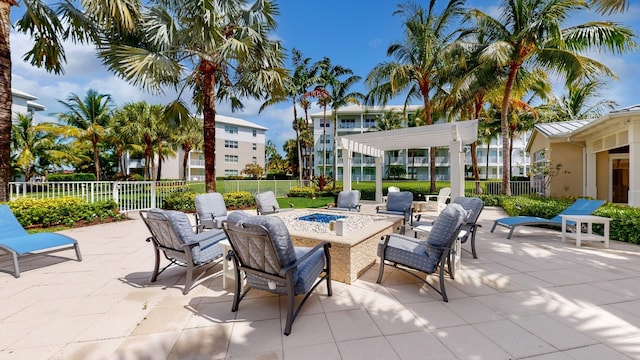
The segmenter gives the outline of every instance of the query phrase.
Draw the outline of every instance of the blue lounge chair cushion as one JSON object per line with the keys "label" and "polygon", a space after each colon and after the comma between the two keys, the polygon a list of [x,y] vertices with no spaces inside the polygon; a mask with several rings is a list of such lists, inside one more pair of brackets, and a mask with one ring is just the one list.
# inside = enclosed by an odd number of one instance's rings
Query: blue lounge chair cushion
{"label": "blue lounge chair cushion", "polygon": [[221,229],[222,225],[222,221],[226,220],[227,216],[227,209],[222,194],[216,192],[201,194],[195,196],[195,205],[198,215],[200,225],[207,229],[213,229],[211,228]]}

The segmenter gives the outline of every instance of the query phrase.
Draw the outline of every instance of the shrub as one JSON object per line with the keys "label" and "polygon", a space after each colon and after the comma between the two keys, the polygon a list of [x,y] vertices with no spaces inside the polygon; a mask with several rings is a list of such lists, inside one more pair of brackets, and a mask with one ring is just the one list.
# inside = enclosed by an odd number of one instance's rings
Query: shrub
{"label": "shrub", "polygon": [[87,173],[73,173],[71,174],[54,174],[48,175],[47,180],[52,182],[57,181],[96,181],[95,174]]}
{"label": "shrub", "polygon": [[310,187],[295,187],[291,188],[288,194],[289,197],[306,197],[311,198],[315,196],[315,192],[314,188]]}
{"label": "shrub", "polygon": [[8,203],[9,206],[19,222],[25,228],[40,226],[44,228],[59,225],[72,226],[82,221],[89,222],[102,222],[108,219],[123,220],[126,216],[118,211],[117,203],[111,200],[98,202],[89,204],[78,198],[37,199],[29,198],[20,198]]}
{"label": "shrub", "polygon": [[251,193],[246,191],[234,191],[236,192],[231,192],[223,194],[223,197],[225,201],[225,205],[229,208],[235,208],[235,209],[255,206],[255,199]]}
{"label": "shrub", "polygon": [[182,191],[182,187],[179,191],[175,191],[165,198],[161,207],[164,209],[181,211],[186,212],[195,212],[195,199],[196,193],[189,191]]}

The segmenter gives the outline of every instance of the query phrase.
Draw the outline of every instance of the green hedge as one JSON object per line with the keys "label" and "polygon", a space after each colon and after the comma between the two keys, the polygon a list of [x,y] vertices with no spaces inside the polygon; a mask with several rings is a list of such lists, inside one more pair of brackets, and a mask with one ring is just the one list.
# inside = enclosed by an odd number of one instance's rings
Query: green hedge
{"label": "green hedge", "polygon": [[20,198],[7,203],[21,225],[26,228],[35,227],[48,227],[60,225],[72,226],[80,222],[86,222],[90,223],[107,221],[107,219],[120,220],[126,219],[126,216],[118,211],[117,203],[113,201],[105,201],[93,203],[86,203],[82,199],[78,198],[37,199],[27,198]]}
{"label": "green hedge", "polygon": [[[186,212],[195,212],[195,196],[199,193],[188,191],[177,191],[170,194],[164,201],[161,208]],[[226,207],[230,209],[235,209],[251,207],[255,207],[255,199],[251,193],[244,191],[237,191],[235,192],[230,192],[222,194]]]}
{"label": "green hedge", "polygon": [[73,173],[71,174],[52,174],[47,176],[47,181],[52,181],[50,182],[59,181],[96,181],[96,177],[95,174],[89,173]]}

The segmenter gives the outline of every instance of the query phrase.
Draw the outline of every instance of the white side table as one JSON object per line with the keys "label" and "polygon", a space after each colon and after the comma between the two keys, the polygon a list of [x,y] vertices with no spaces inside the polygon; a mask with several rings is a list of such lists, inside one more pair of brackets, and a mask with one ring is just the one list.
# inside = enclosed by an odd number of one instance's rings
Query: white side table
{"label": "white side table", "polygon": [[228,260],[226,256],[230,250],[232,250],[229,240],[227,239],[220,241],[223,246],[223,270],[222,274],[223,280],[223,288],[226,289],[235,285],[235,270],[232,264],[232,260]]}
{"label": "white side table", "polygon": [[[603,242],[605,248],[609,248],[609,242],[610,218],[592,215],[561,215],[562,221],[562,241],[563,243],[567,237],[575,238],[576,242],[576,246],[580,247],[582,241],[596,241]],[[604,224],[604,235],[594,234],[592,230],[592,224]],[[567,221],[574,221],[576,224],[576,233],[566,233]],[[582,224],[587,224],[587,233],[582,233]]]}

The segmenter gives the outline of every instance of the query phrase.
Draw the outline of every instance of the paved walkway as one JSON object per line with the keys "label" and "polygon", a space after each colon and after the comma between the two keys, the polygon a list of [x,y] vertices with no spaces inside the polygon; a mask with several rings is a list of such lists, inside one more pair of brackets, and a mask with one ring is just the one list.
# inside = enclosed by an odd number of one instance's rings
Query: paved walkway
{"label": "paved walkway", "polygon": [[[462,256],[462,269],[447,284],[450,301],[446,303],[432,290],[399,271],[386,270],[382,285],[375,284],[377,265],[351,286],[334,281],[334,296],[328,298],[322,284],[294,322],[291,336],[282,335],[285,314],[284,299],[254,290],[241,304],[238,313],[231,312],[232,293],[223,289],[219,271],[198,284],[187,296],[182,295],[184,269],[167,270],[154,284],[148,282],[154,261],[151,245],[143,240],[149,235],[137,213],[131,214],[132,220],[64,231],[79,241],[83,257],[83,262],[73,261],[73,251],[29,258],[21,262],[21,277],[17,279],[7,272],[0,273],[0,359],[236,359],[554,359],[640,359],[640,247],[612,240],[610,250],[596,244],[576,248],[575,243],[561,243],[558,231],[525,228],[517,231],[510,241],[502,228],[490,234],[491,220],[504,215],[500,209],[486,208],[481,217],[482,227],[478,234],[479,259],[475,260],[465,251]],[[12,269],[7,256],[1,256],[0,267],[3,271]],[[363,211],[372,211],[373,205],[368,203]]]}

